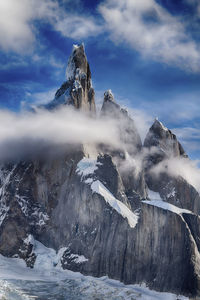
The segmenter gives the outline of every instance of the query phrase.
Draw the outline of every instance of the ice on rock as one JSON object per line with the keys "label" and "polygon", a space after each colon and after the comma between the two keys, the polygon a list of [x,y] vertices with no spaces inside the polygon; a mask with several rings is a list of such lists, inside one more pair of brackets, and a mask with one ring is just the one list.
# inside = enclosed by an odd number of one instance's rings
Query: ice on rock
{"label": "ice on rock", "polygon": [[192,212],[186,209],[183,209],[171,204],[167,202],[162,200],[159,193],[148,190],[148,193],[150,200],[151,201],[147,200],[141,201],[144,203],[155,206],[161,208],[165,210],[167,210],[177,214],[180,215],[184,213],[193,214]]}
{"label": "ice on rock", "polygon": [[97,160],[84,157],[81,161],[78,162],[80,163],[78,163],[76,172],[84,178],[94,173],[94,171],[98,169],[98,165],[102,164],[98,162],[97,161]]}
{"label": "ice on rock", "polygon": [[168,131],[168,128],[164,126],[162,122],[158,120],[158,117],[156,117],[154,123],[156,125],[157,125],[163,129],[164,131]]}
{"label": "ice on rock", "polygon": [[40,242],[36,240],[35,240],[33,236],[29,234],[27,238],[24,241],[25,244],[31,244],[33,247],[32,251],[36,256],[36,260],[34,266],[35,269],[51,269],[54,267],[61,268],[61,259],[63,255],[63,254],[67,248],[66,247],[60,248],[58,252],[51,248],[49,248],[45,246]]}
{"label": "ice on rock", "polygon": [[110,89],[106,91],[105,90],[104,97],[105,101],[110,101],[115,102],[114,97],[114,96],[111,90]]}
{"label": "ice on rock", "polygon": [[72,89],[73,91],[77,91],[77,90],[82,88],[80,82],[77,80],[75,80],[73,84],[73,88]]}
{"label": "ice on rock", "polygon": [[67,80],[71,80],[73,79],[75,75],[76,67],[74,61],[74,52],[80,47],[77,45],[73,45],[73,48],[72,53],[69,58],[66,70],[66,78]]}
{"label": "ice on rock", "polygon": [[72,261],[78,264],[85,262],[89,261],[88,260],[84,255],[72,254],[69,256],[69,258],[74,260]]}
{"label": "ice on rock", "polygon": [[91,185],[91,187],[92,191],[96,193],[101,195],[109,205],[119,213],[123,218],[127,218],[129,225],[132,228],[134,228],[138,222],[138,215],[137,215],[130,210],[125,204],[115,198],[111,192],[98,180],[95,180]]}
{"label": "ice on rock", "polygon": [[72,53],[69,58],[66,70],[66,79],[69,80],[73,80],[74,78],[79,79],[82,77],[80,76],[85,76],[87,75],[78,68],[76,68],[74,60],[74,56],[77,49],[79,49],[79,47],[83,47],[84,49],[84,45],[82,44],[81,46],[75,45],[73,45]]}

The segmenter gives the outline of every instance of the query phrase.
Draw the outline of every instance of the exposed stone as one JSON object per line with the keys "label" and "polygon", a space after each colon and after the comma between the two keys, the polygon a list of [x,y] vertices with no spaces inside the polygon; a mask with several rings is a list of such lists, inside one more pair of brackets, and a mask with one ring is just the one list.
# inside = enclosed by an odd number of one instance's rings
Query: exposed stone
{"label": "exposed stone", "polygon": [[[86,151],[85,145],[64,149],[52,156],[46,155],[34,160],[1,166],[0,213],[0,253],[11,257],[17,255],[25,260],[28,267],[33,267],[37,258],[31,242],[26,238],[30,235],[47,247],[53,248],[57,251],[64,246],[65,250],[61,258],[61,265],[65,268],[81,272],[88,275],[101,276],[107,275],[111,278],[120,280],[127,284],[134,283],[145,283],[151,288],[161,291],[165,291],[192,296],[199,294],[200,259],[199,254],[200,244],[199,240],[200,230],[200,221],[199,217],[200,201],[198,192],[182,178],[173,178],[165,172],[161,173],[158,178],[151,176],[151,168],[170,156],[186,158],[185,152],[173,133],[156,120],[147,135],[143,149],[141,140],[134,122],[127,112],[116,103],[111,91],[107,91],[104,95],[104,101],[101,113],[101,118],[111,118],[116,122],[122,146],[117,149],[111,149],[106,145],[99,146],[95,151],[100,153],[95,158],[90,156],[90,151]],[[83,46],[75,46],[67,68],[67,80],[56,93],[55,98],[46,108],[54,109],[62,105],[72,104],[75,108],[95,113],[94,91],[91,85],[91,74]],[[147,195],[147,186],[152,190],[159,193],[163,200],[176,206],[190,210],[191,212],[177,213],[142,201]],[[144,167],[141,163],[139,170],[134,162],[140,160],[144,153],[147,153]]]}

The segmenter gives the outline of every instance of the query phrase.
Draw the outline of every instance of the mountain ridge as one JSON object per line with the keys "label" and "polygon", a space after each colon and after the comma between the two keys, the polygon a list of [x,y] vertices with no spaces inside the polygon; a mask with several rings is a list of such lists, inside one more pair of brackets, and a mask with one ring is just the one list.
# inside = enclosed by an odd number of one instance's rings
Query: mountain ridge
{"label": "mountain ridge", "polygon": [[[115,120],[120,142],[119,147],[113,148],[105,144],[89,145],[79,144],[72,148],[67,148],[62,155],[45,160],[23,161],[11,166],[1,165],[0,236],[0,253],[9,257],[17,256],[25,260],[28,267],[33,267],[37,260],[37,255],[34,251],[34,239],[46,246],[57,250],[63,249],[60,262],[63,268],[98,277],[106,275],[113,279],[117,279],[127,284],[134,283],[146,283],[150,288],[162,291],[173,292],[191,296],[199,295],[200,265],[199,246],[200,220],[200,197],[198,191],[183,178],[171,176],[165,166],[166,159],[181,157],[188,160],[187,155],[174,134],[156,119],[148,132],[143,145],[134,120],[116,102],[110,90],[104,93],[104,100],[100,115],[100,119],[109,118]],[[91,74],[84,47],[81,45],[73,47],[67,70],[67,79],[56,93],[53,101],[43,107],[43,109],[55,110],[61,107],[71,107],[89,114],[90,118],[96,117],[95,96],[91,81]],[[152,173],[160,164],[165,167],[158,173]],[[158,193],[159,198],[154,200],[151,192]],[[137,168],[138,157],[142,157],[139,168]],[[78,260],[80,256],[85,259]],[[27,239],[31,235],[33,239]]]}

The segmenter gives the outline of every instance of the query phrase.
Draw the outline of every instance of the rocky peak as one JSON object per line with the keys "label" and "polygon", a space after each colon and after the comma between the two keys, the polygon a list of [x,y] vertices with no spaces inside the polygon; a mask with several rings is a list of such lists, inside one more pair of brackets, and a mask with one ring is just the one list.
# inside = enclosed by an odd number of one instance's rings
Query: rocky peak
{"label": "rocky peak", "polygon": [[103,104],[101,110],[101,114],[105,116],[109,116],[116,117],[118,118],[121,113],[121,109],[120,105],[117,104],[115,100],[111,90],[106,90],[104,94],[104,99]]}
{"label": "rocky peak", "polygon": [[105,90],[104,96],[104,100],[105,102],[110,101],[115,102],[114,95],[113,95],[111,90],[110,89],[106,91]]}
{"label": "rocky peak", "polygon": [[84,45],[82,44],[80,45],[73,45],[72,53],[69,58],[66,70],[66,79],[69,80],[73,80],[77,78],[77,74],[81,74],[84,76],[90,75],[89,76],[91,80],[91,75],[89,66],[85,52]]}
{"label": "rocky peak", "polygon": [[129,116],[128,111],[117,104],[110,89],[104,93],[104,99],[101,111],[101,118],[108,118],[112,120],[116,123],[121,144],[120,143],[119,149],[112,150],[103,145],[103,152],[106,153],[111,154],[118,169],[122,178],[125,189],[126,194],[130,200],[131,205],[134,207],[135,204],[132,202],[138,202],[138,198],[145,197],[146,193],[144,179],[142,171],[141,173],[136,175],[137,172],[134,164],[127,163],[127,157],[132,158],[138,155],[142,148],[142,142],[135,124],[134,120]]}
{"label": "rocky peak", "polygon": [[175,134],[174,134],[167,128],[156,118],[153,124],[150,128],[145,139],[144,143],[144,147],[150,148],[153,147],[157,147],[159,151],[163,153],[163,155],[168,157],[172,156],[176,157],[177,156],[183,156],[187,157],[187,156],[182,146],[178,141]]}
{"label": "rocky peak", "polygon": [[46,106],[48,109],[52,109],[56,108],[61,105],[71,105],[78,109],[85,111],[89,111],[95,113],[96,110],[95,105],[95,101],[94,97],[95,97],[94,89],[92,88],[91,73],[88,61],[85,52],[84,45],[83,44],[79,45],[73,45],[72,53],[69,58],[66,71],[66,80],[56,92],[54,100]]}

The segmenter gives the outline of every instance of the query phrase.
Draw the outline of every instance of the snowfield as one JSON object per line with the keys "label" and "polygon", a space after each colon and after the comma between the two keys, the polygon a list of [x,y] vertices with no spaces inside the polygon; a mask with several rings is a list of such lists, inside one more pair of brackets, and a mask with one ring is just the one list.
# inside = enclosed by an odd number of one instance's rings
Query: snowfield
{"label": "snowfield", "polygon": [[[27,242],[30,241],[34,243],[34,248],[37,255],[36,263],[34,269],[27,268],[24,261],[18,258],[7,258],[1,255],[0,256],[0,300],[32,300],[34,299],[41,300],[111,300],[188,300],[189,299],[183,296],[179,296],[169,293],[161,293],[150,290],[144,284],[140,285],[125,285],[118,281],[109,279],[108,277],[96,278],[67,270],[62,270],[59,260],[64,249],[60,249],[57,253],[52,249],[46,247],[38,241],[34,240],[32,236],[28,236]],[[80,260],[84,259],[80,256]]]}

